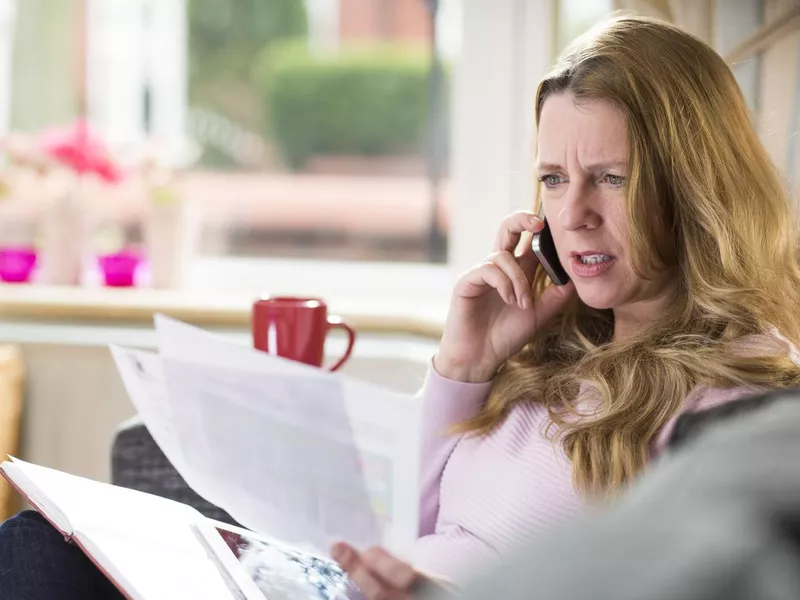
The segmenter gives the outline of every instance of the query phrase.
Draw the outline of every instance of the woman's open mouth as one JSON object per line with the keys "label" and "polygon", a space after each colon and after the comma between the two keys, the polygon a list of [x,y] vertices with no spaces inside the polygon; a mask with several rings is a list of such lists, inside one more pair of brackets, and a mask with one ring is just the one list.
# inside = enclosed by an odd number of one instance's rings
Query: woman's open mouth
{"label": "woman's open mouth", "polygon": [[575,276],[583,278],[595,277],[600,275],[612,267],[615,261],[615,257],[610,255],[599,252],[592,251],[590,252],[572,252],[572,271]]}

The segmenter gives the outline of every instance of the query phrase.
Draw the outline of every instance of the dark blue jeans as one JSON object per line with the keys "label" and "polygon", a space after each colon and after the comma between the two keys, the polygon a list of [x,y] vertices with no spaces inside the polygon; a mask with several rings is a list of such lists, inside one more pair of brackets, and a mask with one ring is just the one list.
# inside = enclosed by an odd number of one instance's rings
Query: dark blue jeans
{"label": "dark blue jeans", "polygon": [[125,598],[76,546],[65,541],[64,537],[45,520],[37,511],[25,511],[0,524],[0,599],[7,600],[119,600]]}

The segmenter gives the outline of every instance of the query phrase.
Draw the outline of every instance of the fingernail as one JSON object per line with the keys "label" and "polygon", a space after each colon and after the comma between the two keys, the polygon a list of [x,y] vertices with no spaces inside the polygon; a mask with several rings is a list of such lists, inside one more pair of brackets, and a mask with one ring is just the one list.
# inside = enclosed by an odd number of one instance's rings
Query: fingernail
{"label": "fingernail", "polygon": [[349,549],[345,545],[341,544],[337,544],[332,547],[331,552],[331,557],[338,563],[342,564],[348,561],[350,554]]}
{"label": "fingernail", "polygon": [[530,309],[532,305],[532,301],[530,297],[527,294],[522,297],[522,307],[525,309]]}
{"label": "fingernail", "polygon": [[331,557],[338,562],[342,557],[345,553],[344,549],[338,543],[331,548]]}

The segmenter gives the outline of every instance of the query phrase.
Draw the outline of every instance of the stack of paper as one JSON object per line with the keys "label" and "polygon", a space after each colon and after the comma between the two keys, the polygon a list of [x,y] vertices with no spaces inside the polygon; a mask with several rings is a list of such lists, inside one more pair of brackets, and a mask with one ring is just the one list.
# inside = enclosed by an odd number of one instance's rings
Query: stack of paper
{"label": "stack of paper", "polygon": [[161,315],[156,318],[158,354],[112,347],[113,354],[131,399],[158,445],[191,487],[209,501],[221,507],[246,527],[292,544],[326,552],[332,541],[344,540],[359,546],[380,544],[401,555],[406,555],[417,536],[419,487],[420,407],[414,398],[237,345]]}

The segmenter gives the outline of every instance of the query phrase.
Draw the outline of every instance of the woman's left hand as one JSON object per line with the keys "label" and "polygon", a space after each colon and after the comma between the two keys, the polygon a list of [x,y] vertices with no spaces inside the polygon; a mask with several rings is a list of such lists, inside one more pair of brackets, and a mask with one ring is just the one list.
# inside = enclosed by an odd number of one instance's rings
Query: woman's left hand
{"label": "woman's left hand", "polygon": [[419,573],[410,565],[398,559],[381,547],[374,547],[360,553],[346,543],[336,543],[331,550],[331,555],[348,574],[367,600],[411,600],[414,594],[427,579]]}

